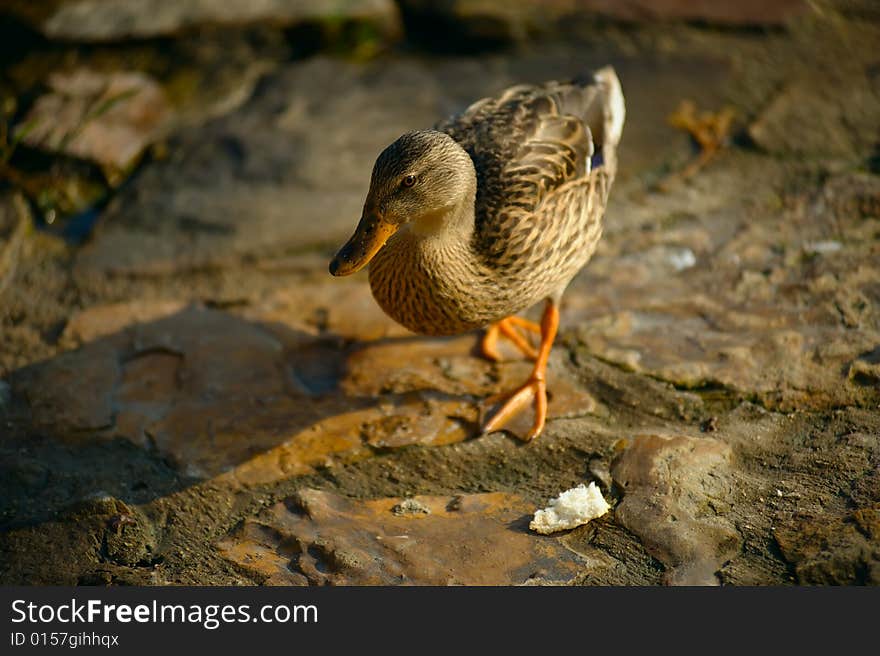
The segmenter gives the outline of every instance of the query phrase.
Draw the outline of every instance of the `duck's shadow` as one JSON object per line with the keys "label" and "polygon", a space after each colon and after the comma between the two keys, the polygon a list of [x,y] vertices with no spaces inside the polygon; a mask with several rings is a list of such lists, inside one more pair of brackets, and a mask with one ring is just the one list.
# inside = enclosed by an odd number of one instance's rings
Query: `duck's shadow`
{"label": "duck's shadow", "polygon": [[248,483],[266,483],[315,470],[333,459],[341,461],[412,444],[446,444],[479,435],[479,399],[494,388],[492,365],[476,356],[474,335],[451,339],[426,339],[413,336],[387,337],[371,342],[352,341],[331,333],[311,334],[280,323],[247,320],[226,311],[193,306],[153,321],[133,324],[50,359],[16,370],[8,377],[12,399],[0,409],[9,432],[0,441],[5,497],[0,522],[8,526],[32,522],[79,497],[105,493],[130,503],[143,503],[217,476],[242,476]]}
{"label": "duck's shadow", "polygon": [[[524,360],[495,364],[480,356],[477,333],[450,338],[427,338],[405,335],[361,341],[326,331],[298,330],[279,322],[247,319],[224,310],[190,306],[158,319],[130,325],[47,360],[14,371],[9,378],[11,401],[0,405],[0,425],[8,429],[0,439],[0,528],[41,521],[75,500],[105,494],[132,504],[142,504],[206,480],[222,479],[235,485],[270,485],[335,464],[344,463],[414,445],[440,446],[478,437],[488,409],[485,399],[524,380],[533,365]],[[590,396],[564,376],[558,376],[550,408],[565,414],[584,406]],[[528,431],[531,414],[525,413],[507,428],[516,430]]]}

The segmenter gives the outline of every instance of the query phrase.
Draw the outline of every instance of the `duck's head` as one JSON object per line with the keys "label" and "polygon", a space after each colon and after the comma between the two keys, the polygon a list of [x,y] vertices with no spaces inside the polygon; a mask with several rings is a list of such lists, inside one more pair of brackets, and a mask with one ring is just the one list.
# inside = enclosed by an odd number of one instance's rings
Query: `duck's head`
{"label": "duck's head", "polygon": [[427,236],[449,230],[461,214],[459,210],[469,204],[472,211],[476,184],[476,176],[472,160],[462,147],[446,134],[438,131],[428,130],[404,134],[382,152],[374,165],[370,186],[360,221],[353,235],[338,252],[330,264],[331,275],[340,276],[352,274],[366,266],[392,236],[402,228]]}

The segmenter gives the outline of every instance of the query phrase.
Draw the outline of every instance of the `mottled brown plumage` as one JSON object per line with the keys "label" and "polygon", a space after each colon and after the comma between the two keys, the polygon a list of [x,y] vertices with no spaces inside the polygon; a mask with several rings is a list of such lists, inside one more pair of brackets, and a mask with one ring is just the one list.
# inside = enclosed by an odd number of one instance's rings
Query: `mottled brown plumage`
{"label": "mottled brown plumage", "polygon": [[[601,235],[603,214],[616,170],[616,149],[624,125],[624,102],[617,76],[609,67],[584,80],[512,87],[498,96],[478,101],[461,113],[438,124],[435,129],[405,134],[381,153],[375,164],[363,216],[356,232],[330,265],[335,276],[352,273],[370,262],[369,280],[374,297],[387,314],[414,332],[434,335],[459,333],[498,322],[547,298],[552,313],[570,280],[589,260]],[[536,371],[526,386],[540,384],[557,324],[548,319],[542,329],[542,348],[536,358]],[[534,390],[539,415],[543,388]]]}

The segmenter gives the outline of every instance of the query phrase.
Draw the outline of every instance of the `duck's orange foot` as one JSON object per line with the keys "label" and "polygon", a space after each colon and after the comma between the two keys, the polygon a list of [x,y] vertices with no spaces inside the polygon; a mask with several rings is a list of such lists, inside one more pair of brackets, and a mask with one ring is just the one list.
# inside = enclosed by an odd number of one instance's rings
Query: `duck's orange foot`
{"label": "duck's orange foot", "polygon": [[482,355],[488,359],[499,362],[503,359],[498,349],[498,343],[499,337],[505,337],[521,352],[529,359],[536,360],[539,352],[517,328],[540,335],[542,330],[538,324],[516,316],[511,316],[490,325],[487,329],[481,341],[480,348]]}
{"label": "duck's orange foot", "polygon": [[532,375],[523,385],[512,392],[489,398],[485,402],[490,405],[505,400],[503,404],[483,426],[483,433],[491,433],[502,429],[512,419],[527,408],[530,404],[534,404],[535,416],[534,422],[530,430],[523,439],[528,442],[537,437],[543,430],[547,415],[547,402],[546,383],[543,376],[539,377]]}
{"label": "duck's orange foot", "polygon": [[[503,405],[498,409],[483,427],[483,432],[488,433],[500,430],[529,405],[534,404],[535,416],[533,425],[524,438],[527,442],[533,439],[543,431],[547,416],[546,370],[551,348],[558,328],[559,312],[555,302],[549,299],[545,306],[540,326],[536,326],[541,336],[541,344],[536,354],[533,371],[524,384],[511,393],[496,396],[486,400],[490,406],[503,400]],[[522,325],[523,320],[516,318],[510,318],[498,323],[501,325],[514,319]]]}

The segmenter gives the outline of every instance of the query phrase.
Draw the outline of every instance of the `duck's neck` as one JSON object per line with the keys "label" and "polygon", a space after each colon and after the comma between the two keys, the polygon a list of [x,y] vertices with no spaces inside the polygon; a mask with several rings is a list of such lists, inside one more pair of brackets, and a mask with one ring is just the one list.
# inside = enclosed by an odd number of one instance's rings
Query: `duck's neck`
{"label": "duck's neck", "polygon": [[[464,300],[481,294],[487,282],[486,272],[474,247],[475,214],[474,209],[475,181],[459,201],[434,213],[424,215],[401,229],[376,256],[370,266],[370,280],[374,295],[386,312],[409,329],[419,333],[446,334],[462,332],[484,324],[483,318],[473,316]],[[483,303],[476,303],[473,307],[482,307]]]}
{"label": "duck's neck", "polygon": [[421,266],[439,275],[446,269],[463,275],[473,273],[478,266],[478,255],[473,251],[475,224],[475,202],[477,185],[476,172],[471,158],[456,143],[457,151],[454,155],[455,167],[457,197],[446,205],[440,205],[408,222],[401,230],[390,250],[411,266]]}
{"label": "duck's neck", "polygon": [[436,212],[424,215],[417,220],[412,221],[401,229],[400,239],[391,244],[391,251],[399,258],[404,267],[414,267],[425,270],[439,278],[449,279],[452,275],[462,276],[466,279],[473,277],[479,269],[479,256],[473,251],[475,223],[474,202],[474,191],[463,196],[460,201]]}
{"label": "duck's neck", "polygon": [[428,241],[433,244],[440,244],[446,242],[453,242],[462,243],[469,242],[473,234],[475,225],[474,200],[475,192],[471,192],[458,202],[424,215],[406,225],[403,230],[408,231],[414,238]]}

